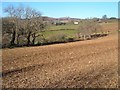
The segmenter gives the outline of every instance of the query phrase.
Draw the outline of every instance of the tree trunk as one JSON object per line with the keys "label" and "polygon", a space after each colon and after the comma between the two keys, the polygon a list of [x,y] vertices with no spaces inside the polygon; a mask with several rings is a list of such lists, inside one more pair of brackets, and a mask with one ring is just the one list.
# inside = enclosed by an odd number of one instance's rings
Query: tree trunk
{"label": "tree trunk", "polygon": [[27,46],[30,46],[30,40],[31,32],[28,33],[27,42]]}
{"label": "tree trunk", "polygon": [[11,47],[13,45],[15,45],[15,41],[16,31],[14,30],[12,35],[12,39],[10,43],[11,43]]}
{"label": "tree trunk", "polygon": [[34,46],[35,42],[35,38],[36,40],[35,34],[35,32],[32,37],[33,37],[32,43]]}
{"label": "tree trunk", "polygon": [[17,45],[19,45],[19,38],[20,34],[18,34],[17,37]]}

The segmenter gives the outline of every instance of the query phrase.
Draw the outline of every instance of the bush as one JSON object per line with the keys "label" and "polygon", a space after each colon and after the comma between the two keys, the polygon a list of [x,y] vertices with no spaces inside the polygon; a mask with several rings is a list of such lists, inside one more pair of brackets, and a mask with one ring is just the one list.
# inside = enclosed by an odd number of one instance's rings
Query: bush
{"label": "bush", "polygon": [[55,34],[50,36],[48,39],[50,42],[66,42],[67,38],[66,39],[67,35],[63,33],[58,33],[60,34]]}
{"label": "bush", "polygon": [[87,20],[83,22],[82,22],[79,27],[78,30],[78,34],[88,36],[92,34],[93,33],[102,32],[102,28],[100,24],[99,26],[99,23],[95,22],[92,20]]}
{"label": "bush", "polygon": [[2,35],[2,48],[5,48],[10,46],[10,39],[11,39],[10,35],[6,34],[5,33],[3,37]]}
{"label": "bush", "polygon": [[72,42],[76,40],[72,37],[71,37],[67,39],[68,42]]}

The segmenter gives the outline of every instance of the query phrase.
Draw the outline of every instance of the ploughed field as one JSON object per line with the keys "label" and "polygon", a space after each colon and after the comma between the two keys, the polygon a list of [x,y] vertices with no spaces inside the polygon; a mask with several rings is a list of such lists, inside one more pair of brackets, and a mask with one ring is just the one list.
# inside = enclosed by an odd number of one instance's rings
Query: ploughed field
{"label": "ploughed field", "polygon": [[70,88],[75,87],[86,88],[90,87],[95,88],[93,87],[106,88],[113,88],[118,87],[118,73],[117,75],[118,69],[118,40],[117,35],[113,34],[115,35],[110,35],[105,37],[97,38],[98,39],[84,41],[74,42],[62,44],[58,44],[45,46],[31,47],[18,48],[10,49],[3,49],[3,59],[2,63],[3,77],[2,76],[3,82],[3,87],[16,87],[23,88],[21,87],[32,88],[46,88],[55,87],[64,88],[68,87]]}

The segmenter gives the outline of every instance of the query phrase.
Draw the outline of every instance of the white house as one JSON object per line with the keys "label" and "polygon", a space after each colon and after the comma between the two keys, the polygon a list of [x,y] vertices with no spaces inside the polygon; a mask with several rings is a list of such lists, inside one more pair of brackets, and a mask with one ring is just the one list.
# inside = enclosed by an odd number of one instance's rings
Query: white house
{"label": "white house", "polygon": [[77,25],[80,23],[77,21],[75,21],[74,24]]}

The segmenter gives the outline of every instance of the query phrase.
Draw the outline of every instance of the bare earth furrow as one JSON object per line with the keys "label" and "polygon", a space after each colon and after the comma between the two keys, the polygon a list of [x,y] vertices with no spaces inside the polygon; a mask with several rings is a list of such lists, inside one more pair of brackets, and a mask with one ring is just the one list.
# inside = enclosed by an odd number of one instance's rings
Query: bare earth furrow
{"label": "bare earth furrow", "polygon": [[83,41],[64,44],[60,44],[44,46],[19,48],[11,49],[4,49],[3,52],[3,62],[2,67],[3,83],[3,87],[21,87],[19,88],[25,87],[40,88],[45,87],[49,88],[50,87],[60,87],[58,88],[65,87],[93,87],[97,87],[104,88],[109,87],[113,88],[118,87],[118,74],[117,76],[118,69],[117,71],[118,65],[118,41],[117,36],[113,35],[108,36],[100,38],[93,40]]}

